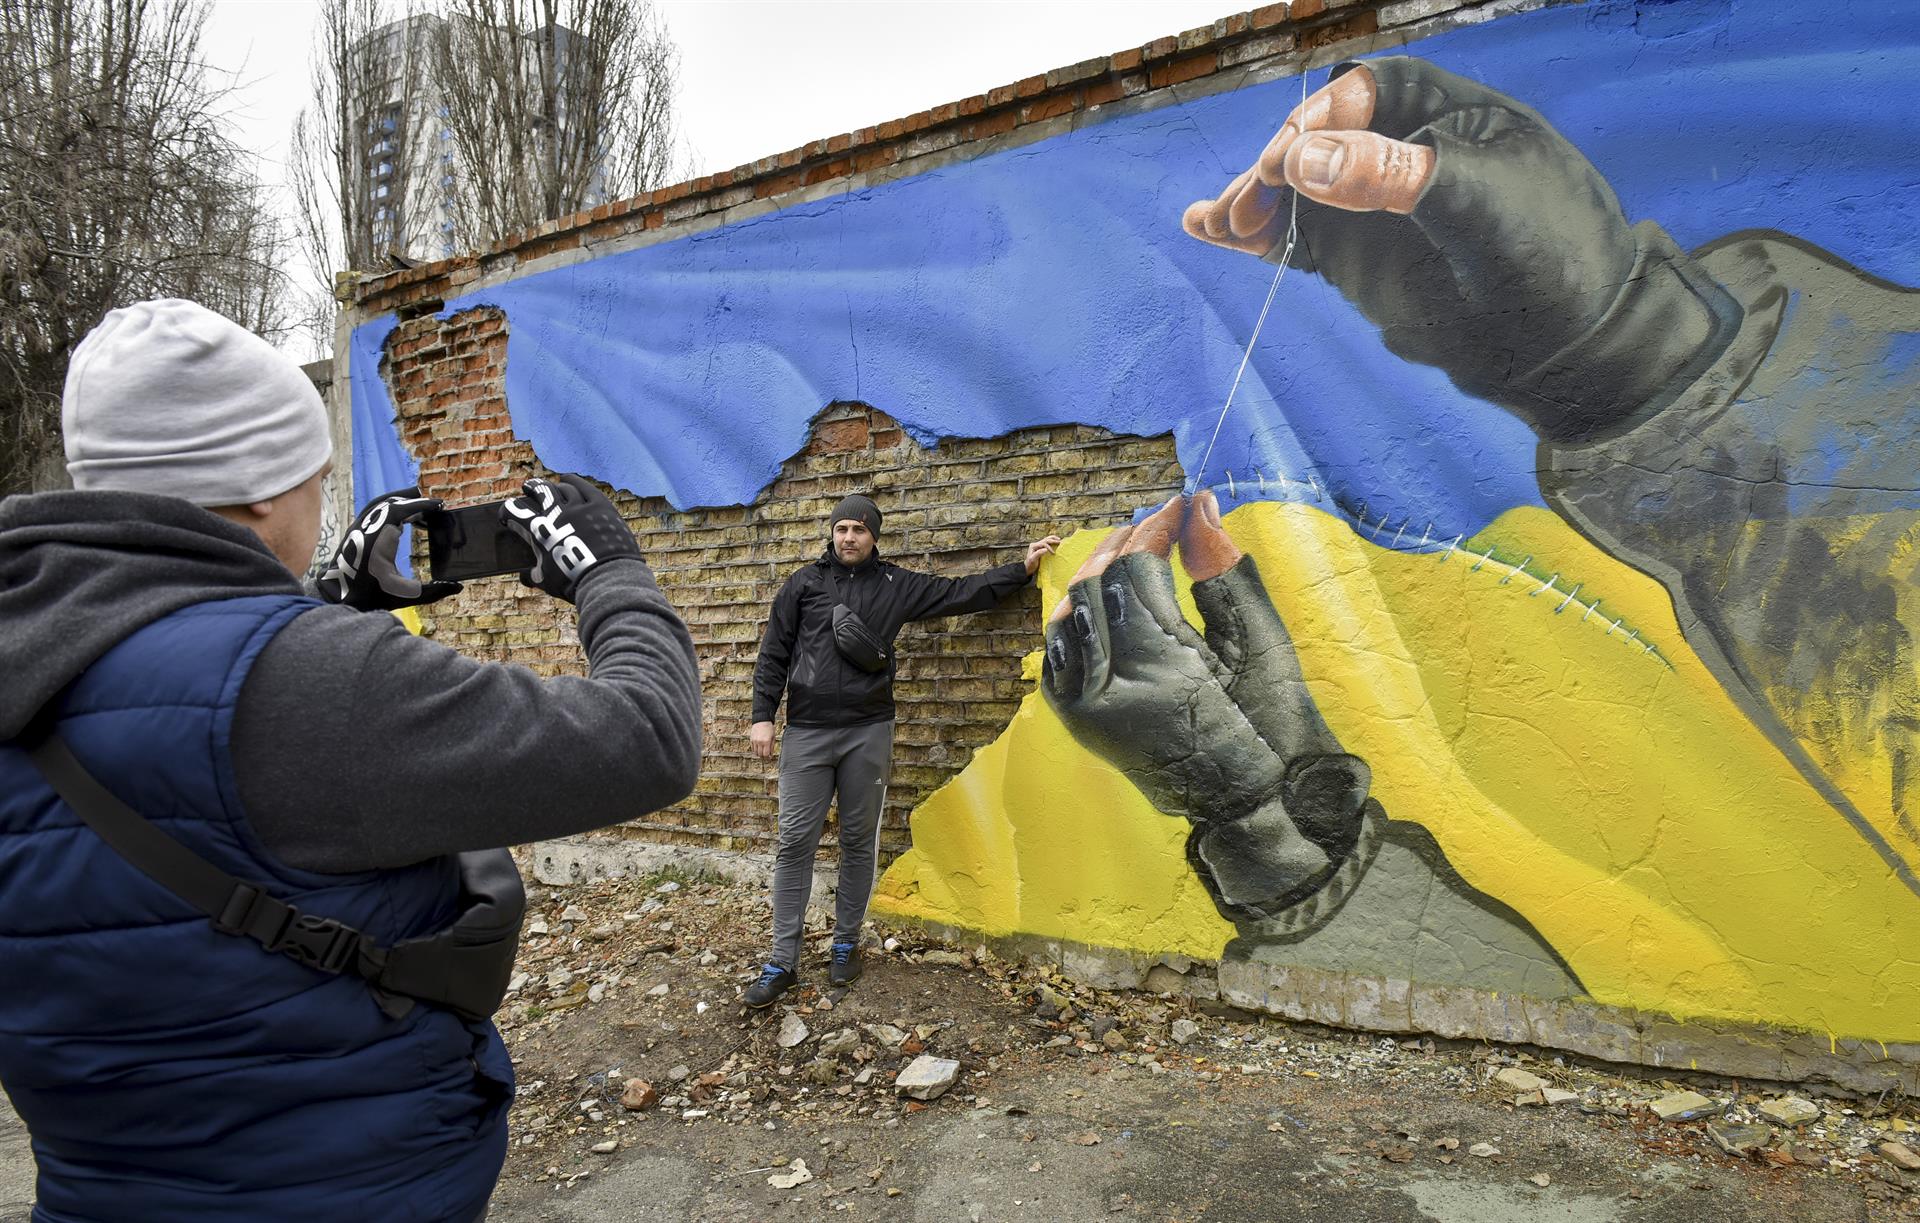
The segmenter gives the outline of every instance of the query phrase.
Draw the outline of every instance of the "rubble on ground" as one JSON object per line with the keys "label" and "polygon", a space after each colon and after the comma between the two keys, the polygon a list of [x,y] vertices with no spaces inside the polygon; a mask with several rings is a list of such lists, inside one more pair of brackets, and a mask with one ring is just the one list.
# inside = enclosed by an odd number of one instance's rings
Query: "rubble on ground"
{"label": "rubble on ground", "polygon": [[894,1087],[899,1094],[923,1101],[937,1099],[955,1083],[960,1067],[959,1061],[922,1054],[897,1074]]}
{"label": "rubble on ground", "polygon": [[[1342,1150],[1395,1162],[1500,1164],[1502,1135],[1555,1118],[1631,1133],[1652,1156],[1740,1163],[1799,1174],[1854,1177],[1868,1191],[1920,1214],[1920,1111],[1906,1098],[1814,1098],[1804,1089],[1604,1067],[1517,1048],[1342,1032],[1255,1016],[1213,1000],[1170,992],[1107,992],[1080,985],[1052,967],[1004,961],[985,947],[946,947],[912,928],[869,933],[869,972],[852,990],[827,987],[824,962],[831,934],[823,914],[810,914],[800,984],[766,1011],[748,1011],[738,997],[762,964],[769,917],[764,888],[684,876],[530,890],[529,917],[509,995],[497,1019],[522,1079],[512,1111],[509,1175],[564,1184],[588,1176],[636,1125],[759,1127],[771,1141],[799,1122],[817,1126],[842,1117],[890,1127],[920,1109],[987,1109],[1036,1065],[1076,1065],[1091,1074],[1183,1075],[1215,1085],[1230,1077],[1335,1089],[1345,1080],[1387,1090],[1402,1082],[1445,1091],[1486,1110],[1486,1132],[1422,1136],[1383,1125]],[[952,1005],[937,985],[964,980],[996,1001],[993,1015]],[[834,1151],[821,1147],[814,1168],[780,1150],[775,1177],[828,1177]],[[941,1086],[919,1087],[929,1065]],[[1278,1113],[1265,1128],[1280,1131],[1290,1123]],[[919,987],[889,989],[896,976]]]}

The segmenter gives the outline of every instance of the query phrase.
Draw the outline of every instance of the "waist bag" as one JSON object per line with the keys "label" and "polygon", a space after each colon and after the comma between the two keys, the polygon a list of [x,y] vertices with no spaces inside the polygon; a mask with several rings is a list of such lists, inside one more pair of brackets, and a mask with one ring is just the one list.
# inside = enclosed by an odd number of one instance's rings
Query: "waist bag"
{"label": "waist bag", "polygon": [[118,799],[85,769],[57,733],[49,733],[30,748],[30,757],[54,789],[93,831],[132,865],[210,919],[219,933],[250,939],[269,952],[285,955],[327,975],[353,973],[366,981],[382,1010],[391,1018],[403,1018],[417,1001],[441,1006],[472,1022],[488,1019],[503,1001],[512,973],[526,900],[519,872],[505,849],[458,854],[463,910],[445,930],[381,947],[360,931],[332,919],[307,914],[211,864]]}
{"label": "waist bag", "polygon": [[837,651],[852,665],[865,672],[876,673],[885,669],[888,664],[888,653],[886,645],[845,602],[832,578],[828,576],[827,581],[835,599],[831,623],[833,640]]}

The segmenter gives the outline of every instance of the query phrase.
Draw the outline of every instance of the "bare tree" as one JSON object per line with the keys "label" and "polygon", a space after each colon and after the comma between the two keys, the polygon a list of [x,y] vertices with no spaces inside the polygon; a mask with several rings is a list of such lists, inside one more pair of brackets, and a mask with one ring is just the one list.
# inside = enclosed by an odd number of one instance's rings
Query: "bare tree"
{"label": "bare tree", "polygon": [[666,182],[679,161],[673,114],[679,54],[650,0],[449,0],[431,43],[444,112],[442,128],[462,170],[446,199],[454,240],[472,248],[552,218],[652,189]]}
{"label": "bare tree", "polygon": [[233,141],[221,116],[227,89],[211,84],[198,48],[207,8],[197,0],[9,0],[0,6],[0,494],[59,483],[58,440],[60,397],[68,359],[80,340],[111,308],[159,295],[189,297],[264,335],[281,332],[280,233],[246,154]]}
{"label": "bare tree", "polygon": [[425,28],[435,19],[416,16],[385,0],[322,0],[311,78],[312,100],[296,119],[291,138],[291,187],[302,257],[319,279],[304,296],[301,321],[319,352],[331,346],[335,272],[376,268],[390,249],[404,249],[408,222],[423,198],[425,175],[412,171],[414,159],[427,153],[414,147],[419,128],[417,94],[430,67],[425,48]]}

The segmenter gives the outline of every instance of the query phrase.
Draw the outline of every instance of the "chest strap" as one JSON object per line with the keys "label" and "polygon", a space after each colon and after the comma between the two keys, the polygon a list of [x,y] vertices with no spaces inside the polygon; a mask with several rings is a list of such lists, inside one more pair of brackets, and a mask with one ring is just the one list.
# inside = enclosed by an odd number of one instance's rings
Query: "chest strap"
{"label": "chest strap", "polygon": [[518,874],[505,850],[462,854],[459,863],[465,907],[454,927],[384,949],[362,932],[331,918],[308,914],[207,861],[120,800],[84,768],[58,733],[48,733],[27,749],[31,759],[66,804],[123,859],[208,918],[218,933],[251,940],[268,952],[284,955],[322,973],[350,973],[366,980],[383,1011],[392,1018],[405,1017],[416,1000],[442,1005],[471,1020],[482,1020],[500,1006],[514,961],[525,898]]}

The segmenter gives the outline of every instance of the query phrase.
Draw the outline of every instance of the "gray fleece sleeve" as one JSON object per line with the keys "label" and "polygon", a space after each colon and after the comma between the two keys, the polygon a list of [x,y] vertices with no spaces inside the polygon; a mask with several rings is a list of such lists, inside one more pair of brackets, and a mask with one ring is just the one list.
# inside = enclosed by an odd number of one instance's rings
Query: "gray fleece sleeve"
{"label": "gray fleece sleeve", "polygon": [[590,572],[578,589],[579,632],[590,674],[542,679],[524,667],[477,662],[437,643],[412,636],[391,616],[323,606],[296,618],[261,653],[240,692],[231,740],[237,789],[248,820],[266,847],[290,866],[332,873],[395,867],[454,852],[521,844],[614,824],[675,803],[691,792],[700,766],[702,714],[697,669],[690,635],[642,561],[618,559]]}

